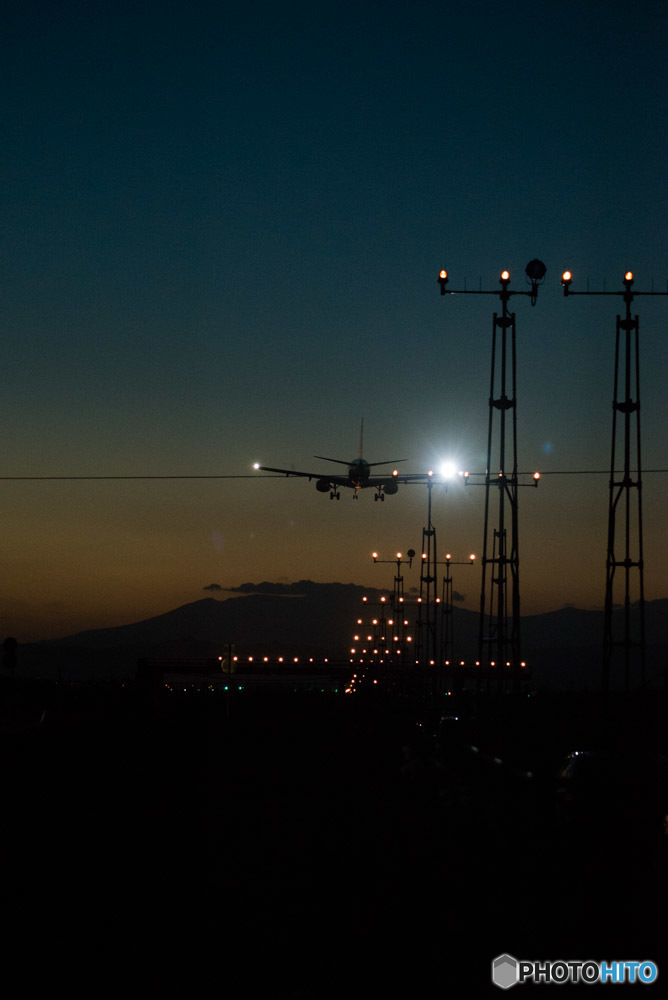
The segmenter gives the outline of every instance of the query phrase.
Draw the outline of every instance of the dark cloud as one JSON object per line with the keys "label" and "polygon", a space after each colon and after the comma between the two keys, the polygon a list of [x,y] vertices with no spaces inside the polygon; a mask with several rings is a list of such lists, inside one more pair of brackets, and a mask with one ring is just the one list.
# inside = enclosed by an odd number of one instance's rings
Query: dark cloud
{"label": "dark cloud", "polygon": [[223,590],[222,586],[216,583],[211,583],[203,588],[204,590],[209,591],[221,591]]}
{"label": "dark cloud", "polygon": [[366,588],[353,584],[344,584],[335,582],[327,583],[319,583],[308,580],[302,580],[292,583],[280,583],[263,581],[259,583],[246,582],[236,587],[226,588],[231,593],[280,595],[293,596],[318,595],[326,591],[332,594],[349,592],[351,588],[363,594],[375,595],[381,593],[371,588]]}

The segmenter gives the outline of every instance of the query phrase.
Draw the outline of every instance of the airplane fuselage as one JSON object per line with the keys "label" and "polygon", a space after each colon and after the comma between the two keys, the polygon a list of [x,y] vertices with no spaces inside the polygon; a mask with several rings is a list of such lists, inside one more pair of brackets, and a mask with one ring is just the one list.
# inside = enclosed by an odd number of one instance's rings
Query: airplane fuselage
{"label": "airplane fuselage", "polygon": [[348,476],[351,486],[355,489],[364,488],[368,483],[370,475],[370,467],[368,462],[360,457],[351,461],[348,470]]}

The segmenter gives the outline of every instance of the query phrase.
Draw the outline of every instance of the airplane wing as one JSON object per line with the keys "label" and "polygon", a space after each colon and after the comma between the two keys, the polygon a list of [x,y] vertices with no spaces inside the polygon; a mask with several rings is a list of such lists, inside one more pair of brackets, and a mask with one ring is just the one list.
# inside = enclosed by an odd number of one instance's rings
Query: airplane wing
{"label": "airplane wing", "polygon": [[406,474],[401,473],[396,476],[389,477],[391,481],[406,484],[414,483],[417,484],[424,484],[431,480],[438,482],[437,478],[426,473]]}
{"label": "airplane wing", "polygon": [[431,478],[421,472],[420,474],[404,474],[390,475],[382,477],[376,476],[370,477],[365,486],[373,488],[385,487],[386,485],[411,484],[416,484],[425,483]]}
{"label": "airplane wing", "polygon": [[[288,477],[301,477],[310,480],[323,480],[334,485],[352,487],[348,476],[337,475],[322,471],[312,472],[256,465],[256,471],[265,471]],[[416,474],[402,474],[370,477],[364,484],[363,488],[372,488],[376,489],[395,486],[399,484],[407,484],[412,483],[416,484],[425,483],[431,478],[425,472]]]}
{"label": "airplane wing", "polygon": [[350,484],[347,476],[336,475],[320,472],[309,472],[269,467],[259,465],[255,466],[258,471],[265,471],[280,474],[289,477],[302,477],[310,480],[315,479],[323,479],[333,484],[341,485],[345,486]]}

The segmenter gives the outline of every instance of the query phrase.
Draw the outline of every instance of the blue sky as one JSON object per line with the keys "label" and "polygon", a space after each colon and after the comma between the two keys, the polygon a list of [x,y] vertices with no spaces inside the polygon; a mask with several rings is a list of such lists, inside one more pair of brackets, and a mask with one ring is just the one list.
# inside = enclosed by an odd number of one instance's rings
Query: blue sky
{"label": "blue sky", "polygon": [[[495,287],[501,268],[510,268],[514,288],[524,288],[524,265],[537,255],[549,268],[536,308],[517,298],[519,466],[557,469],[608,468],[616,299],[563,299],[558,277],[566,265],[575,273],[574,288],[620,288],[624,270],[633,268],[639,289],[665,290],[665,12],[658,3],[469,4],[344,2],[337,4],[9,3],[3,42],[3,313],[3,475],[246,474],[252,461],[311,468],[314,454],[353,457],[363,415],[367,458],[408,457],[415,472],[453,455],[471,468],[485,460],[492,299],[439,296],[436,275],[446,265],[454,287]],[[212,581],[229,587],[250,579],[330,579],[382,585],[368,552],[418,546],[426,505],[422,490],[403,491],[381,506],[366,495],[332,504],[305,482],[225,480],[214,483],[4,483],[1,608],[7,631],[30,637],[134,620],[198,598]],[[520,532],[524,608],[539,611],[571,602],[593,607],[603,603],[608,477],[545,479],[539,490],[521,492]],[[666,298],[635,300],[641,318],[643,465],[665,469]],[[451,491],[439,498],[435,519],[442,545],[467,552],[482,547],[482,491]],[[645,481],[646,596],[666,597],[665,475]],[[467,588],[467,602],[477,606],[476,582]]]}

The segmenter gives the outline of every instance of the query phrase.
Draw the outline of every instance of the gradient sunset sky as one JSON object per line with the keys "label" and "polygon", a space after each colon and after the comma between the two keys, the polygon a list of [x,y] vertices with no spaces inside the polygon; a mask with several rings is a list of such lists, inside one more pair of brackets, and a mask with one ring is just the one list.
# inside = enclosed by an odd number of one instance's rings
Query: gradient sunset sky
{"label": "gradient sunset sky", "polygon": [[[337,581],[391,588],[393,567],[374,566],[369,553],[420,547],[427,506],[424,487],[406,487],[380,505],[370,491],[333,503],[305,481],[252,477],[252,461],[301,469],[330,468],[312,456],[355,457],[364,416],[367,460],[409,458],[402,470],[419,473],[445,460],[483,471],[486,453],[492,314],[499,301],[486,296],[439,296],[438,269],[448,267],[452,287],[497,287],[499,271],[509,268],[512,288],[525,289],[524,266],[537,255],[549,268],[535,308],[522,296],[511,301],[517,315],[519,466],[524,470],[609,469],[615,316],[624,308],[620,298],[563,298],[559,277],[565,266],[574,271],[573,289],[621,289],[624,271],[634,270],[637,290],[665,291],[666,12],[659,2],[461,3],[440,2],[234,3],[9,1],[2,30],[2,171],[3,311],[0,476],[223,476],[252,478],[165,480],[1,481],[0,606],[3,633],[25,641],[146,618],[244,581]],[[604,604],[608,476],[545,476],[539,488],[520,491],[520,580],[523,613]],[[667,469],[667,297],[636,299],[640,319],[643,467]],[[433,492],[439,553],[482,552],[484,490],[456,484]],[[668,474],[646,474],[644,492],[646,598],[668,597]],[[454,575],[467,607],[479,606],[479,568]]]}

